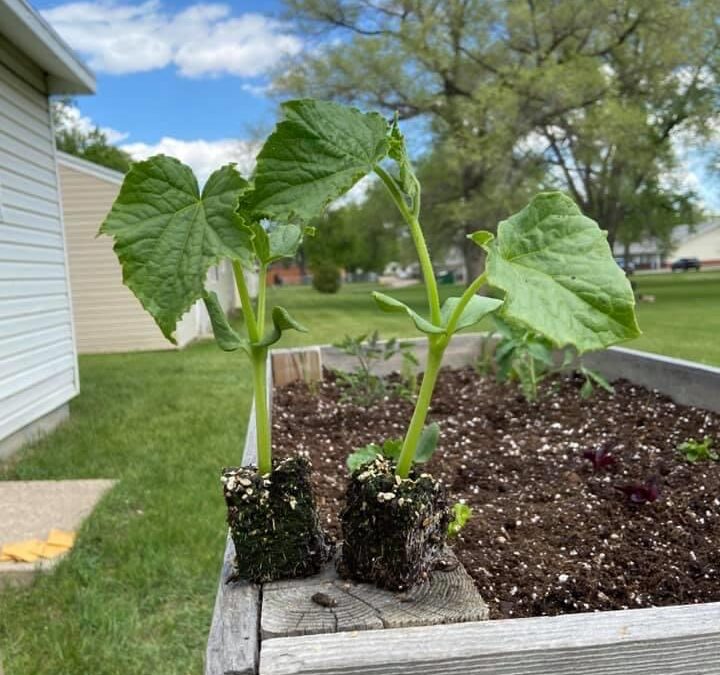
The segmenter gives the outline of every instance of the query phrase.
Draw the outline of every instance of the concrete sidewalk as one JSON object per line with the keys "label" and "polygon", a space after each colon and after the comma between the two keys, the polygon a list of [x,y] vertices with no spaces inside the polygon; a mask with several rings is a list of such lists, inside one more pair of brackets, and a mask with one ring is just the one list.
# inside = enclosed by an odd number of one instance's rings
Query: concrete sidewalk
{"label": "concrete sidewalk", "polygon": [[[45,539],[52,528],[76,532],[83,521],[91,512],[100,499],[116,482],[112,480],[64,480],[60,481],[0,481],[0,545],[30,539]],[[63,556],[50,560],[44,560],[33,563],[10,562],[0,563],[0,585],[29,583],[37,572],[51,569]]]}

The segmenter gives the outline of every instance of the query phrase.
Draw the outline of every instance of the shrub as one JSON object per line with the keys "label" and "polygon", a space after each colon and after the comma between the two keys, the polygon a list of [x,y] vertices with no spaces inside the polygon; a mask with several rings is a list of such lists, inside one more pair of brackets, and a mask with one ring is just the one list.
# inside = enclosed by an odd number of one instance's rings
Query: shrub
{"label": "shrub", "polygon": [[316,267],[313,271],[313,277],[312,286],[319,292],[329,294],[337,293],[341,285],[339,269],[334,265],[330,263],[324,263]]}

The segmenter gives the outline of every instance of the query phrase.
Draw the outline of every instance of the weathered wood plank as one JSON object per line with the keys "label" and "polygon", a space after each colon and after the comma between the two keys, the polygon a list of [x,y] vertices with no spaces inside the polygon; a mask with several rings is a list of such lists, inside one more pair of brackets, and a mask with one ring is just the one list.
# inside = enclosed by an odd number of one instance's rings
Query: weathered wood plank
{"label": "weathered wood plank", "polygon": [[[322,573],[309,578],[278,581],[264,585],[261,621],[261,633],[263,640],[276,637],[426,625],[484,620],[488,618],[488,608],[476,589],[472,580],[449,548],[443,556],[448,565],[448,570],[435,572],[431,581],[407,593],[395,593],[378,589],[373,585],[340,579],[335,570],[334,562],[327,565]],[[312,600],[317,593],[335,602],[335,606],[326,607]]]}
{"label": "weathered wood plank", "polygon": [[382,674],[535,675],[705,675],[720,673],[720,603],[569,615],[365,632],[282,638],[263,641],[260,675]]}
{"label": "weathered wood plank", "polygon": [[596,369],[608,379],[624,378],[636,384],[657,390],[669,396],[677,403],[701,407],[716,412],[720,412],[720,368],[710,366],[680,359],[623,348],[611,348],[607,350],[586,355],[582,359],[587,366]]}
{"label": "weathered wood plank", "polygon": [[[259,631],[261,599],[260,590],[258,586],[244,582],[227,582],[234,572],[235,549],[232,540],[228,534],[206,651],[205,664],[205,675],[256,675],[258,667],[260,640]],[[256,464],[257,458],[255,415],[255,402],[253,398],[241,460],[243,466]],[[272,399],[270,370],[271,364],[268,360],[268,406]]]}
{"label": "weathered wood plank", "polygon": [[259,647],[260,590],[258,586],[245,582],[226,582],[232,576],[235,554],[233,543],[228,536],[206,653],[205,675],[256,675],[258,666]]}
{"label": "weathered wood plank", "polygon": [[322,364],[321,349],[316,346],[305,348],[272,350],[271,354],[272,364],[272,386],[282,386],[300,380],[310,383],[322,380]]}

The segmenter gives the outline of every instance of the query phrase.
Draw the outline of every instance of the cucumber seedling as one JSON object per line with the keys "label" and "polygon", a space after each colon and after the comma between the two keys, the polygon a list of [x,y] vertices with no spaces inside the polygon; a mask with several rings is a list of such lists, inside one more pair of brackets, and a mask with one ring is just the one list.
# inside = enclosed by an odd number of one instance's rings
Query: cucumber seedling
{"label": "cucumber seedling", "polygon": [[[126,176],[116,200],[99,231],[114,237],[114,249],[122,266],[123,280],[155,320],[165,337],[175,344],[176,323],[199,300],[204,301],[218,346],[227,352],[245,352],[251,361],[255,400],[257,468],[245,467],[224,470],[222,478],[230,528],[235,543],[238,575],[257,581],[314,573],[330,554],[330,546],[319,525],[309,475],[309,460],[298,456],[273,465],[266,379],[268,351],[288,329],[306,331],[283,306],[266,307],[266,267],[278,259],[294,256],[305,232],[301,225],[281,218],[270,221],[248,210],[238,211],[238,203],[255,189],[230,163],[211,174],[201,191],[192,169],[173,158],[161,155],[134,164]],[[232,264],[247,335],[241,335],[231,325],[215,293],[204,288],[209,268],[225,260]],[[250,297],[245,272],[257,273],[258,287],[256,303]],[[245,373],[244,363],[238,361],[238,377]]]}
{"label": "cucumber seedling", "polygon": [[[382,311],[404,313],[419,331],[427,336],[428,354],[414,411],[396,460],[369,452],[375,459],[354,470],[342,518],[344,539],[341,572],[399,590],[431,574],[433,557],[443,545],[450,518],[444,492],[428,473],[416,477],[424,493],[411,496],[404,482],[410,477],[444,354],[454,335],[493,314],[540,334],[556,347],[572,346],[580,354],[639,336],[632,290],[623,272],[615,265],[606,236],[594,221],[584,216],[570,198],[558,192],[538,193],[524,209],[498,224],[496,235],[484,230],[470,234],[470,239],[487,253],[485,271],[468,285],[464,292],[441,303],[433,265],[420,222],[421,186],[412,167],[398,121],[331,102],[304,99],[283,103],[283,116],[258,156],[253,189],[240,197],[239,210],[276,221],[307,222],[370,173],[382,182],[409,230],[420,264],[429,309],[426,317],[391,296],[374,292],[375,300]],[[502,292],[502,299],[477,295],[486,284]]]}

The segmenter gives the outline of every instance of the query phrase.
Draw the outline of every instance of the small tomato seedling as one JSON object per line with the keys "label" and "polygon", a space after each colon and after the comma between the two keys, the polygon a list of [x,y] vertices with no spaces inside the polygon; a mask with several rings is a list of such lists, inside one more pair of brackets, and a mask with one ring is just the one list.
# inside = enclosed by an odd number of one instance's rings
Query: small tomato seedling
{"label": "small tomato seedling", "polygon": [[720,456],[717,451],[712,448],[713,440],[710,436],[705,436],[702,442],[691,438],[677,446],[678,453],[683,455],[688,462],[693,463],[700,461],[707,461],[709,460],[716,461],[720,460]]}

